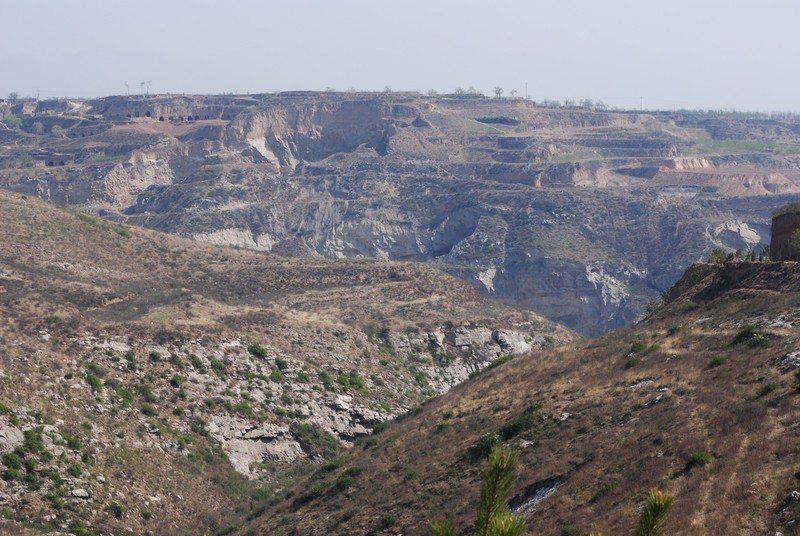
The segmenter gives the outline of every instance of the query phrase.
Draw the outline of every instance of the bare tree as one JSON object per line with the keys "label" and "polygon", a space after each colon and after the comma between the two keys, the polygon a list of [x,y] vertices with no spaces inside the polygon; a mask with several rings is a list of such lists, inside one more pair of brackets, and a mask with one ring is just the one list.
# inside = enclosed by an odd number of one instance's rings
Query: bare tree
{"label": "bare tree", "polygon": [[512,98],[516,96],[517,92],[517,90],[513,89],[511,91],[510,89],[510,94],[512,97]]}
{"label": "bare tree", "polygon": [[496,98],[500,98],[503,96],[503,92],[504,92],[503,88],[499,86],[497,86],[493,89]]}

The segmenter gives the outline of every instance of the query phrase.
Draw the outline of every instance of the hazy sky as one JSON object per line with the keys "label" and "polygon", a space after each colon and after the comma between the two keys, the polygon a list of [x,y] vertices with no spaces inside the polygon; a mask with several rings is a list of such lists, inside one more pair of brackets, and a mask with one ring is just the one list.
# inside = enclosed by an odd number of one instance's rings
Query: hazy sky
{"label": "hazy sky", "polygon": [[599,99],[622,108],[652,108],[702,108],[800,112],[800,1],[796,0],[419,0],[135,0],[0,0],[4,43],[0,71],[0,97],[15,91],[22,96],[87,97],[142,92],[141,82],[150,81],[150,93],[254,93],[302,89],[414,90],[447,92],[472,86],[490,95],[495,85],[523,96],[526,86],[531,99]]}

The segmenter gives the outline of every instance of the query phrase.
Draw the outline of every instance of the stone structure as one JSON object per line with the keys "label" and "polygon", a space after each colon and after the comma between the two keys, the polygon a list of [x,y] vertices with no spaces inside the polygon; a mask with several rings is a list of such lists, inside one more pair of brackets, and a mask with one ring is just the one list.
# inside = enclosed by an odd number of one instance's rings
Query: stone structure
{"label": "stone structure", "polygon": [[790,241],[793,234],[800,229],[800,203],[795,203],[782,208],[773,215],[770,249],[770,256],[772,261],[800,260],[800,248],[794,248],[790,247]]}

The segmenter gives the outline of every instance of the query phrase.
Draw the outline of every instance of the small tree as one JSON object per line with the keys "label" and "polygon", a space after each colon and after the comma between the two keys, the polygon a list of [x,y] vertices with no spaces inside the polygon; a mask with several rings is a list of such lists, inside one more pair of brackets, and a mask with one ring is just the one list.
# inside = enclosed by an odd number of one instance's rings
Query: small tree
{"label": "small tree", "polygon": [[19,94],[16,92],[10,92],[8,95],[8,100],[12,102],[14,102],[19,98]]}
{"label": "small tree", "polygon": [[10,129],[15,130],[20,128],[22,122],[20,118],[13,114],[9,114],[5,119],[5,123]]}
{"label": "small tree", "polygon": [[[500,444],[494,447],[489,456],[489,464],[481,490],[479,507],[475,524],[475,536],[517,536],[521,534],[524,528],[525,521],[524,517],[514,514],[508,509],[509,495],[513,477],[517,464],[517,456],[515,451],[506,445]],[[456,536],[455,526],[451,520],[444,520],[431,523],[431,530],[435,536]]]}
{"label": "small tree", "polygon": [[728,255],[723,249],[719,248],[714,248],[709,254],[707,262],[713,264],[724,264],[728,256]]}
{"label": "small tree", "polygon": [[54,125],[51,129],[51,135],[54,137],[63,137],[64,133],[64,132],[63,128],[58,125]]}
{"label": "small tree", "polygon": [[637,527],[632,536],[663,536],[664,530],[668,513],[675,498],[670,494],[654,489],[649,491],[648,500]]}
{"label": "small tree", "polygon": [[510,92],[510,96],[511,94],[512,98],[516,96],[517,92],[515,89],[513,89]]}
{"label": "small tree", "polygon": [[42,135],[44,132],[44,127],[42,123],[38,121],[33,123],[32,128],[34,134],[38,135]]}
{"label": "small tree", "polygon": [[502,87],[498,86],[496,86],[493,91],[494,91],[496,99],[497,98],[501,98],[503,95],[504,91]]}

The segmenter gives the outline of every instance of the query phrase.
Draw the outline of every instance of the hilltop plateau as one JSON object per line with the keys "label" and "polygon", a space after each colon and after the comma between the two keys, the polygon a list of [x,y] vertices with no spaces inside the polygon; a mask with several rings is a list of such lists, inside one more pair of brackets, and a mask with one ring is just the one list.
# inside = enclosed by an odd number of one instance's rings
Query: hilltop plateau
{"label": "hilltop plateau", "polygon": [[692,262],[705,258],[711,247],[760,250],[768,241],[769,216],[777,207],[797,199],[800,188],[800,123],[736,113],[617,111],[544,107],[523,99],[493,99],[471,95],[427,96],[415,93],[335,93],[293,92],[242,96],[203,96],[147,95],[86,100],[23,101],[0,105],[0,182],[2,186],[122,222],[132,223],[203,241],[303,257],[370,258],[430,262],[496,297],[592,336],[627,325],[642,313],[647,302],[669,288]]}
{"label": "hilltop plateau", "polygon": [[17,522],[0,528],[16,535],[22,526],[84,534],[156,533],[160,534],[215,533],[274,500],[295,476],[338,454],[375,426],[454,386],[499,358],[576,339],[576,334],[552,322],[493,301],[467,284],[424,264],[360,259],[294,258],[198,242],[59,208],[33,197],[0,189],[0,417],[0,516]]}

